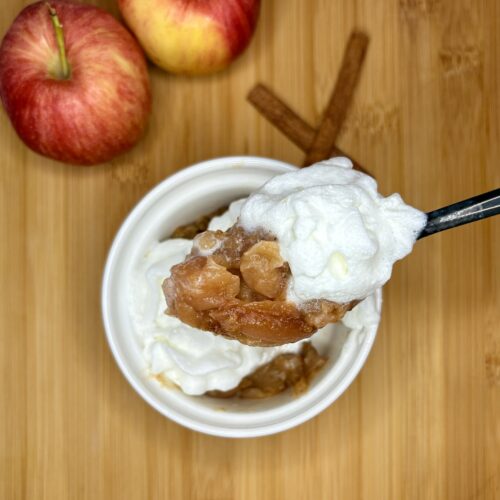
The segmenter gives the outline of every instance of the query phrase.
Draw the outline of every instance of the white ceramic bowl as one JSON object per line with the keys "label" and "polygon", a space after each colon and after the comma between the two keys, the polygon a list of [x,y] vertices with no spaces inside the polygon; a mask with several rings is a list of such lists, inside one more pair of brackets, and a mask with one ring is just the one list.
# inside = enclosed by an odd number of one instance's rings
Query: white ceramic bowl
{"label": "white ceramic bowl", "polygon": [[[375,338],[378,322],[370,321],[354,336],[346,330],[344,334],[335,336],[327,347],[329,361],[304,395],[298,398],[288,394],[283,394],[264,400],[220,400],[207,397],[196,397],[185,395],[180,390],[164,388],[150,377],[142,355],[142,347],[133,327],[128,311],[127,277],[133,265],[154,242],[164,239],[178,226],[253,192],[273,176],[296,169],[291,165],[270,159],[254,157],[228,157],[203,162],[185,169],[166,179],[144,197],[127,218],[116,236],[108,257],[103,280],[102,297],[103,320],[110,347],[121,370],[132,386],[147,402],[161,413],[178,423],[191,429],[208,434],[225,437],[252,437],[273,434],[294,427],[317,415],[339,397],[352,382],[364,364]],[[374,308],[381,310],[381,291],[374,297]]]}

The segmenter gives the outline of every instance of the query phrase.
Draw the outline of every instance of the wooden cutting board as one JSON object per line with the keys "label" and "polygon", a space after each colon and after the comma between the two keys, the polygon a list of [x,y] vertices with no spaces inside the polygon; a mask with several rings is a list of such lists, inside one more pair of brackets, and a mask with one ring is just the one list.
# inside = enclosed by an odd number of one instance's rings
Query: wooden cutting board
{"label": "wooden cutting board", "polygon": [[[382,193],[400,192],[408,202],[427,211],[500,186],[500,4],[498,0],[265,0],[258,32],[250,49],[231,69],[217,76],[197,79],[176,78],[153,68],[154,111],[147,137],[133,152],[107,165],[88,169],[67,167],[39,157],[27,150],[15,135],[4,112],[0,112],[0,499],[206,499],[210,500],[319,499],[500,499],[500,218],[462,227],[418,243],[412,256],[395,266],[393,278],[386,288],[383,319],[376,344],[363,371],[351,388],[329,410],[298,428],[273,437],[241,441],[212,438],[182,428],[161,416],[140,399],[121,375],[106,344],[99,309],[101,275],[108,248],[124,217],[144,194],[165,177],[191,163],[216,156],[236,154],[264,155],[299,164],[303,155],[244,102],[246,93],[258,80],[268,84],[312,123],[317,123],[334,82],[348,35],[355,26],[366,30],[372,39],[361,82],[338,144],[369,169],[378,180]],[[2,0],[0,34],[4,33],[26,0]],[[114,0],[92,1],[117,13]]]}

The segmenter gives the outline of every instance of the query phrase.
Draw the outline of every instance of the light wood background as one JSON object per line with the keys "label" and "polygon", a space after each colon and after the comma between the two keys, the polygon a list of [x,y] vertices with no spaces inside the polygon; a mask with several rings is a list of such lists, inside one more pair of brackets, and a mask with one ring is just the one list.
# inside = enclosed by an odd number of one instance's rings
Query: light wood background
{"label": "light wood background", "polygon": [[[245,101],[246,93],[258,80],[268,84],[312,123],[317,122],[333,85],[347,37],[354,27],[364,28],[372,38],[361,83],[338,144],[376,175],[383,193],[400,192],[408,202],[427,211],[500,186],[500,3],[495,0],[264,0],[261,22],[251,48],[231,69],[217,76],[193,80],[174,77],[153,69],[154,110],[147,138],[131,153],[107,165],[89,169],[66,167],[33,154],[20,143],[2,110],[0,119],[0,499],[25,499],[259,499],[500,499],[500,219],[484,221],[418,242],[413,254],[395,267],[393,279],[385,289],[385,308],[379,336],[362,374],[340,400],[314,420],[278,436],[240,441],[209,437],[186,430],[162,417],[139,398],[118,371],[106,343],[100,317],[99,296],[103,265],[113,236],[130,209],[155,184],[183,166],[215,156],[249,153],[300,163],[303,154],[264,121]],[[0,30],[3,34],[26,0],[2,0]],[[117,13],[114,0],[92,1]]]}

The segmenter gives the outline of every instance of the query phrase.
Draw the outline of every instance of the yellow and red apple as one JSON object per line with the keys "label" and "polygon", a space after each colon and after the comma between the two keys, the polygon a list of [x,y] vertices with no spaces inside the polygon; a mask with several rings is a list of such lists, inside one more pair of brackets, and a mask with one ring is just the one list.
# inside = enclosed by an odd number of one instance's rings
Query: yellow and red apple
{"label": "yellow and red apple", "polygon": [[6,34],[0,47],[0,97],[14,127],[21,139],[34,151],[57,160],[74,164],[90,165],[107,161],[132,147],[143,134],[151,107],[150,85],[145,55],[135,39],[111,14],[92,6],[59,0],[35,2],[22,11]]}
{"label": "yellow and red apple", "polygon": [[135,34],[151,60],[159,66],[173,73],[195,75],[213,73],[226,67],[239,55],[243,52],[250,42],[257,23],[260,7],[260,0],[118,0],[119,6],[126,23]]}

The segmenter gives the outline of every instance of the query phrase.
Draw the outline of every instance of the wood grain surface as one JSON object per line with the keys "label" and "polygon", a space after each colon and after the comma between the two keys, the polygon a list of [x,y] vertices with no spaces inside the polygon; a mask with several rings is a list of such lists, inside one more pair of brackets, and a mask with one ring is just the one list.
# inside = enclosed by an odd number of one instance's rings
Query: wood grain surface
{"label": "wood grain surface", "polygon": [[[32,499],[243,499],[413,499],[492,500],[500,497],[500,219],[492,219],[437,235],[418,243],[412,255],[396,265],[391,282],[386,286],[383,318],[377,341],[364,369],[350,389],[328,410],[299,428],[271,437],[238,441],[209,437],[186,430],[165,419],[139,398],[120,373],[107,347],[100,316],[100,283],[108,248],[125,215],[150,188],[175,171],[198,160],[233,154],[263,155],[299,164],[304,155],[246,103],[245,96],[258,80],[270,86],[311,124],[318,123],[336,77],[348,35],[357,26],[372,37],[362,78],[337,146],[352,154],[378,179],[382,193],[400,192],[409,203],[427,211],[500,186],[500,3],[496,0],[263,0],[262,20],[250,49],[229,70],[213,77],[194,79],[174,77],[152,68],[154,110],[147,136],[133,152],[107,165],[87,169],[63,166],[28,151],[14,133],[3,110],[0,117],[0,499]],[[3,35],[25,0],[1,0],[0,31]],[[115,0],[93,1],[117,14]]]}

